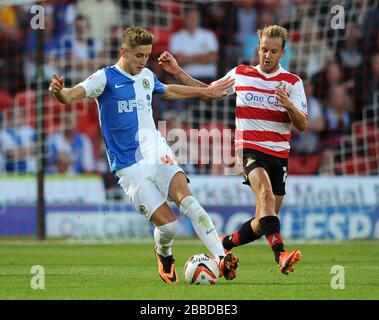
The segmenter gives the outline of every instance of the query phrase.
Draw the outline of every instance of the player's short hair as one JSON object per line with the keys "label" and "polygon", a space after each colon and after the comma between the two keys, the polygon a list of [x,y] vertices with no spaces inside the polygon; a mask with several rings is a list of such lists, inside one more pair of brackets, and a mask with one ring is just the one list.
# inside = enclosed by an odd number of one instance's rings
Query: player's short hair
{"label": "player's short hair", "polygon": [[271,26],[267,26],[262,29],[258,29],[257,33],[259,38],[259,43],[263,37],[272,38],[281,38],[282,40],[282,49],[284,49],[288,36],[288,30],[283,27],[276,25],[269,25]]}
{"label": "player's short hair", "polygon": [[138,26],[133,26],[125,29],[123,33],[122,44],[122,46],[126,46],[130,48],[133,48],[142,45],[149,45],[153,44],[154,40],[154,36],[148,31],[142,27]]}

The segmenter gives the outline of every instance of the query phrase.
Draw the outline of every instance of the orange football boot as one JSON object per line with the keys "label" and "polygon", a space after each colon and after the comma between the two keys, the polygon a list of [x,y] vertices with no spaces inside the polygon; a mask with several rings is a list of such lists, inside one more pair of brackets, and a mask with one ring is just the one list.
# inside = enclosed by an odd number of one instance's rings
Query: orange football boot
{"label": "orange football boot", "polygon": [[289,251],[285,251],[280,254],[279,258],[279,262],[278,267],[279,265],[279,270],[284,274],[288,275],[289,272],[293,272],[295,264],[300,260],[301,256],[301,252],[299,250],[295,250],[291,252]]}
{"label": "orange football boot", "polygon": [[164,257],[157,252],[157,248],[155,245],[154,251],[157,259],[158,265],[158,272],[162,280],[167,283],[178,283],[179,280],[177,274],[175,270],[174,260],[172,255],[165,257]]}
{"label": "orange football boot", "polygon": [[237,275],[237,271],[239,260],[239,258],[232,252],[230,251],[226,253],[226,254],[220,261],[219,266],[221,274],[222,275],[223,275],[226,280],[233,280]]}

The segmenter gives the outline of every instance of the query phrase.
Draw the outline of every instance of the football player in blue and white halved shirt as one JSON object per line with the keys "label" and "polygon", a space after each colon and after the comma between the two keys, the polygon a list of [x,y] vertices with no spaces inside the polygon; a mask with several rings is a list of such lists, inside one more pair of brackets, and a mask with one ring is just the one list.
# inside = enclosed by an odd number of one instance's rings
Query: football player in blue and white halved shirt
{"label": "football player in blue and white halved shirt", "polygon": [[232,253],[225,253],[221,242],[211,219],[189,190],[185,174],[175,159],[171,150],[155,126],[152,114],[152,95],[156,93],[167,99],[186,99],[196,97],[209,100],[220,98],[226,95],[226,90],[234,83],[229,78],[204,88],[176,85],[167,85],[160,82],[152,71],[145,67],[152,50],[153,35],[141,27],[130,27],[125,29],[120,50],[120,58],[116,64],[97,71],[84,81],[71,88],[64,88],[64,77],[53,76],[49,89],[56,99],[62,103],[71,103],[86,97],[95,98],[98,105],[100,126],[105,143],[111,172],[117,175],[120,185],[137,210],[155,225],[154,237],[155,241],[155,251],[158,263],[159,274],[166,283],[179,282],[175,271],[172,244],[179,223],[167,203],[168,198],[179,207],[180,211],[190,219],[198,236],[220,264],[220,269],[227,281],[235,278],[239,259]]}

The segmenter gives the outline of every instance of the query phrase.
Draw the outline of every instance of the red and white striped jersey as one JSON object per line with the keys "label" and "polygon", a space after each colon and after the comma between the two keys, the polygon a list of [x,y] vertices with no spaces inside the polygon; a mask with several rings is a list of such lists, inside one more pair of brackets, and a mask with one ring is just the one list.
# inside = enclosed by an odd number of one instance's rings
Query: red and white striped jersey
{"label": "red and white striped jersey", "polygon": [[235,142],[236,150],[247,148],[254,149],[270,155],[282,158],[288,158],[290,149],[291,127],[291,123],[289,115],[285,108],[272,105],[277,102],[275,90],[285,84],[287,93],[291,101],[296,107],[307,115],[307,105],[306,98],[302,81],[298,76],[290,73],[280,66],[276,72],[269,74],[265,73],[259,66],[255,66],[239,65],[228,72],[223,78],[229,76],[235,80],[234,86],[228,90],[228,95],[236,93],[236,127]]}

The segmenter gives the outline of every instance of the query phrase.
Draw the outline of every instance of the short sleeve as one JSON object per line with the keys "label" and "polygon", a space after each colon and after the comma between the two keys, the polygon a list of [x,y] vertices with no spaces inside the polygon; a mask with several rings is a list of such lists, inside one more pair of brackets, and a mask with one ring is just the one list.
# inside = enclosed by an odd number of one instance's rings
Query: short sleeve
{"label": "short sleeve", "polygon": [[[232,69],[225,75],[225,76],[211,83],[212,84],[218,83],[220,81],[228,77],[230,77],[235,80],[236,72],[236,67]],[[235,83],[232,87],[228,88],[227,93],[227,95],[231,95],[235,93]]]}
{"label": "short sleeve", "polygon": [[96,98],[100,96],[104,90],[104,89],[106,85],[106,78],[105,71],[102,69],[96,72],[90,76],[85,80],[82,82],[78,84],[84,88],[86,92],[86,96],[89,97]]}
{"label": "short sleeve", "polygon": [[164,84],[161,83],[156,76],[154,72],[153,74],[154,80],[154,88],[153,93],[163,94],[165,92],[165,88]]}
{"label": "short sleeve", "polygon": [[300,79],[300,81],[296,82],[291,91],[289,95],[289,97],[292,102],[295,106],[296,108],[308,115],[307,106],[307,102],[303,83]]}

